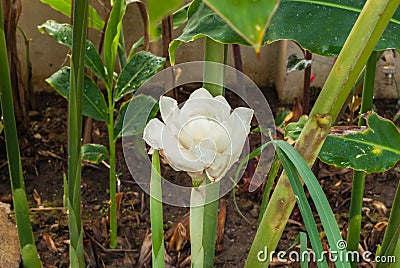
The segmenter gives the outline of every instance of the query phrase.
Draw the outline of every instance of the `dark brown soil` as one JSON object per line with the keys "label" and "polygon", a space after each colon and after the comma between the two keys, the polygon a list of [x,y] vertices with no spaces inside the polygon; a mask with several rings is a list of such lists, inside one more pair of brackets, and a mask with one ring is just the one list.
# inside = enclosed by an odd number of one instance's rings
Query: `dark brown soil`
{"label": "dark brown soil", "polygon": [[[45,267],[68,267],[68,225],[65,210],[60,209],[63,205],[63,173],[67,172],[66,111],[67,103],[63,98],[52,92],[41,92],[36,96],[39,108],[30,114],[30,129],[20,133],[20,143],[26,190],[32,211],[32,224],[40,256]],[[148,205],[144,206],[143,201],[148,202],[141,190],[131,177],[125,164],[121,148],[118,148],[117,169],[120,173],[122,198],[118,222],[119,250],[109,250],[106,230],[109,186],[108,171],[105,166],[84,165],[82,176],[82,212],[84,221],[86,261],[91,267],[137,267],[141,248],[150,227]],[[262,193],[258,192],[251,194],[247,192],[244,182],[239,182],[237,194],[238,204],[249,222],[243,219],[235,209],[231,193],[224,197],[227,212],[224,235],[222,241],[223,248],[216,254],[215,267],[243,267],[257,228],[257,220]],[[384,173],[368,175],[366,182],[362,238],[364,250],[374,251],[384,230],[377,230],[377,224],[387,220],[399,177],[398,168]],[[318,163],[317,174],[340,224],[345,231],[350,200],[352,171],[334,169]],[[299,231],[305,231],[299,211],[295,208],[277,249],[284,250],[290,246],[297,236]],[[5,152],[4,137],[0,136],[0,201],[11,204],[10,187]],[[164,213],[165,233],[186,216],[188,209],[164,205]],[[376,102],[378,112],[391,118],[397,111],[396,105],[397,100],[386,100]],[[107,144],[106,127],[100,122],[93,122],[93,142]],[[177,260],[181,261],[188,256],[190,246],[188,242],[180,253],[168,253],[172,259],[171,264],[175,268]],[[278,109],[277,102],[272,100],[274,112]],[[34,197],[35,190],[38,194],[41,204]]]}

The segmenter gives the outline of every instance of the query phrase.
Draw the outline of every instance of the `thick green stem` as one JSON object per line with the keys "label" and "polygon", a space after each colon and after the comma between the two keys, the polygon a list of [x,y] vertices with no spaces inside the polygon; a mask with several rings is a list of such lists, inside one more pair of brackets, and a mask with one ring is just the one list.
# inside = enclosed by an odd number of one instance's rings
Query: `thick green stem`
{"label": "thick green stem", "polygon": [[69,92],[68,113],[68,178],[69,210],[70,244],[70,263],[71,267],[85,267],[83,243],[83,234],[81,218],[81,148],[82,126],[82,100],[84,80],[84,65],[86,46],[85,48],[87,26],[88,22],[88,11],[89,3],[86,1],[74,1],[73,41],[72,50],[70,83],[71,87]]}
{"label": "thick green stem", "polygon": [[[399,235],[400,225],[400,182],[398,184],[390,215],[388,223],[379,253],[378,254],[380,257],[385,256],[387,257],[395,255],[395,250],[399,243],[398,240],[400,239]],[[377,263],[377,268],[386,267],[388,266],[388,264],[382,263]],[[400,260],[396,259],[397,263],[396,268]],[[396,255],[399,255],[397,251]]]}
{"label": "thick green stem", "polygon": [[108,108],[109,120],[107,124],[109,139],[109,154],[110,168],[109,172],[110,188],[110,209],[109,213],[110,227],[110,248],[114,249],[118,246],[117,235],[117,216],[116,193],[117,188],[116,165],[116,142],[114,138],[114,104],[112,92],[112,85],[107,89],[108,93]]}
{"label": "thick green stem", "polygon": [[[347,250],[357,252],[360,238],[361,223],[362,217],[362,208],[364,192],[365,180],[365,173],[361,171],[354,171],[352,186],[351,201],[350,206],[349,221],[349,225],[347,239]],[[364,84],[362,96],[362,103],[360,112],[361,114],[371,110],[372,109],[374,86],[376,66],[377,57],[377,53],[375,50],[370,56],[367,62],[365,70],[364,79]],[[365,125],[365,121],[361,116],[359,120],[359,125]],[[354,261],[350,260],[353,268],[357,267],[357,262],[355,259]]]}
{"label": "thick green stem", "polygon": [[[203,245],[204,237],[204,221],[207,221],[208,219],[205,220],[204,216],[205,212],[204,213],[205,205],[204,207],[206,197],[204,187],[193,187],[192,189],[190,203],[190,222],[191,256],[191,268],[204,268],[204,249]],[[203,182],[203,186],[205,185],[206,177]]]}
{"label": "thick green stem", "polygon": [[152,166],[150,186],[150,218],[151,222],[152,244],[152,266],[162,268],[164,267],[164,250],[163,227],[163,217],[162,194],[161,176],[160,165],[159,153],[156,149],[152,156]]}
{"label": "thick green stem", "polygon": [[216,239],[216,233],[218,217],[219,196],[220,182],[211,183],[207,177],[207,186],[205,190],[206,197],[205,201],[206,205],[204,207],[203,237],[202,243],[204,250],[204,267],[214,267],[214,262]]}
{"label": "thick green stem", "polygon": [[[353,85],[357,79],[382,33],[399,5],[400,0],[386,0],[380,1],[368,0],[358,18],[348,38],[345,43],[337,60],[309,116],[328,114],[332,115],[332,122],[336,119]],[[271,197],[270,202],[264,215],[254,240],[246,263],[246,267],[268,267],[268,261],[260,263],[257,258],[258,253],[267,247],[269,252],[276,249],[277,244],[291,213],[296,200],[285,175],[281,175],[277,185]],[[320,143],[308,137],[305,133],[310,133],[312,125],[306,126],[303,129],[297,144],[306,144],[306,146],[296,146],[296,148],[303,157],[310,151],[314,152],[313,157],[307,158],[306,162],[311,165],[315,160],[320,149]],[[326,136],[322,138],[322,142],[325,140]],[[275,206],[280,205],[279,209]]]}
{"label": "thick green stem", "polygon": [[[204,59],[205,63],[204,70],[204,81],[203,86],[214,96],[220,95],[224,95],[224,87],[225,71],[224,64],[226,60],[227,46],[223,44],[206,37],[205,40],[205,44]],[[219,63],[222,65],[211,64],[207,64],[207,62],[214,62]]]}
{"label": "thick green stem", "polygon": [[[205,42],[204,61],[205,59],[204,74],[204,81],[203,85],[213,96],[224,95],[225,68],[224,65],[226,61],[227,45],[215,41],[209,38],[206,38]],[[202,247],[204,251],[204,267],[214,267],[214,262],[217,224],[218,216],[218,211],[219,189],[220,183],[211,183],[207,177],[206,182],[207,186],[205,189],[205,193],[206,197],[204,209],[204,217],[202,237]],[[207,62],[213,62],[220,63],[219,65],[213,64],[207,64]]]}

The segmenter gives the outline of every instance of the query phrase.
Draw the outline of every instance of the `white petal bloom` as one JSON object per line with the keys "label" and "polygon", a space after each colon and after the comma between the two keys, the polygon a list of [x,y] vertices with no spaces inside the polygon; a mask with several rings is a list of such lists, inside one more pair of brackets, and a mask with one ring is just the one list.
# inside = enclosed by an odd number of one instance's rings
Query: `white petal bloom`
{"label": "white petal bloom", "polygon": [[177,171],[186,171],[193,178],[206,173],[210,180],[215,181],[224,177],[227,172],[239,158],[250,130],[250,124],[253,114],[253,110],[245,107],[239,107],[232,111],[231,107],[223,96],[213,97],[205,88],[200,88],[192,93],[181,109],[178,106],[177,101],[169,97],[162,96],[159,103],[161,115],[163,122],[158,119],[151,119],[145,128],[143,137],[147,144],[151,145],[151,150],[160,150],[160,152],[166,159],[173,169]]}

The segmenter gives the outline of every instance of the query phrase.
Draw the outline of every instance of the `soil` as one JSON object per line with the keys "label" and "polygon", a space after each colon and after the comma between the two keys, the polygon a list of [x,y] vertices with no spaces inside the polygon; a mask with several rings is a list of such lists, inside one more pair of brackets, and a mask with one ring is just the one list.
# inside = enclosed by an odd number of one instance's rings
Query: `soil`
{"label": "soil", "polygon": [[[63,206],[63,173],[67,173],[66,108],[68,102],[52,91],[41,91],[36,97],[38,104],[37,110],[30,113],[30,128],[20,133],[20,144],[26,190],[30,204],[32,225],[40,257],[45,267],[69,267],[68,248],[68,228],[67,215]],[[88,267],[137,267],[142,262],[139,258],[142,247],[144,252],[150,250],[147,236],[150,232],[148,198],[133,180],[125,164],[120,144],[118,154],[117,169],[120,174],[122,199],[121,200],[118,222],[118,233],[119,247],[115,250],[108,249],[107,218],[109,181],[107,168],[103,165],[96,166],[87,164],[83,165],[82,178],[82,210],[85,238],[84,243]],[[238,186],[236,194],[239,207],[248,220],[243,219],[235,208],[231,192],[223,198],[226,208],[226,220],[219,250],[216,255],[214,267],[243,267],[257,228],[257,223],[262,194],[261,190],[250,194],[246,189],[246,181],[242,180]],[[400,177],[398,164],[396,168],[381,174],[369,174],[366,181],[361,239],[364,250],[375,251],[376,245],[382,238],[384,227],[390,212],[391,203]],[[342,230],[346,230],[351,190],[352,171],[335,169],[318,162],[314,169],[329,200]],[[299,210],[295,207],[279,244],[278,250],[286,250],[293,242],[300,231],[305,231]],[[0,202],[12,204],[4,141],[4,135],[0,138]],[[164,229],[166,234],[171,231],[178,222],[185,222],[189,209],[164,205]],[[189,255],[190,246],[187,242],[178,253],[167,251],[170,267],[185,267],[184,263]],[[397,111],[396,100],[380,100],[375,103],[378,113],[391,119]],[[93,121],[93,142],[107,144],[106,128],[103,123]],[[296,264],[273,262],[276,267],[299,266]],[[273,112],[279,111],[280,106],[276,100],[271,100]],[[167,172],[172,176],[179,176],[173,172]],[[14,220],[12,212],[9,217]]]}

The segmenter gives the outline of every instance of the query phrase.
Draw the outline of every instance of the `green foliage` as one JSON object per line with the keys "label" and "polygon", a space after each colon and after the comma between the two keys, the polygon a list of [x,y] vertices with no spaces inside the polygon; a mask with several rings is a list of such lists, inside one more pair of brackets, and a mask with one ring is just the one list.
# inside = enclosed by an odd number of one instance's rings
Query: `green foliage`
{"label": "green foliage", "polygon": [[[0,71],[0,106],[2,115],[4,122],[4,133],[11,187],[15,214],[21,252],[26,261],[27,266],[37,268],[43,267],[37,254],[34,237],[29,216],[29,207],[26,195],[22,168],[20,154],[14,109],[8,59],[3,20],[2,1],[0,4]],[[28,266],[30,262],[32,265]]]}
{"label": "green foliage", "polygon": [[114,70],[115,63],[117,54],[120,37],[121,34],[122,20],[126,10],[126,0],[116,0],[113,5],[107,25],[104,40],[104,62],[107,72],[107,81],[106,86],[108,86],[107,90],[111,90],[112,81]]}
{"label": "green foliage", "polygon": [[124,96],[135,91],[144,83],[163,67],[165,63],[165,58],[158,57],[148,52],[141,51],[132,56],[129,61],[119,76],[117,81],[117,85],[113,93],[115,103],[119,100]]}
{"label": "green foliage", "polygon": [[[140,95],[133,97],[130,101],[126,102],[121,105],[120,111],[115,122],[114,131],[114,138],[117,139],[123,136],[137,135],[143,132],[147,122],[154,117],[158,110],[157,101],[152,97],[140,94]],[[128,112],[129,117],[125,118],[125,116]]]}
{"label": "green foliage", "polygon": [[[53,8],[54,9],[60,12],[69,17],[71,17],[71,0],[39,0],[43,3],[47,4]],[[104,21],[93,7],[89,6],[89,27],[91,27],[102,32],[104,27],[105,23]]]}
{"label": "green foliage", "polygon": [[174,11],[179,8],[179,7],[182,2],[182,0],[174,0],[164,1],[152,0],[148,0],[147,3],[148,10],[149,16],[149,21],[150,33],[152,37],[155,37],[157,32],[157,26],[161,19],[170,13]]}
{"label": "green foliage", "polygon": [[105,160],[109,157],[108,149],[104,146],[99,144],[84,144],[82,147],[82,160],[95,164],[98,164]]}
{"label": "green foliage", "polygon": [[320,152],[319,157],[322,161],[340,168],[350,168],[368,173],[378,172],[382,172],[391,168],[400,160],[400,134],[398,129],[391,121],[381,118],[375,113],[370,113],[367,118],[367,122],[368,128],[361,132],[342,135],[329,135],[326,140]]}
{"label": "green foliage", "polygon": [[[319,234],[310,205],[309,204],[300,179],[298,174],[296,168],[293,163],[288,157],[282,150],[279,146],[276,150],[277,155],[281,161],[290,181],[290,184],[296,197],[296,200],[308,233],[310,237],[311,244],[316,256],[324,256],[323,251],[322,245],[319,236]],[[323,261],[319,262],[317,267],[323,267],[327,268],[328,267],[325,257]],[[322,195],[313,198],[325,199],[324,201],[329,204],[321,188]],[[313,184],[317,183],[319,187],[318,180],[313,181],[313,178],[308,178]],[[303,161],[305,166],[309,168],[302,158],[298,160]],[[287,148],[291,148],[297,153],[295,149],[290,146]]]}
{"label": "green foliage", "polygon": [[23,247],[21,252],[22,266],[24,268],[41,268],[42,266],[40,259],[38,257],[38,253],[36,248],[34,244],[28,244]]}
{"label": "green foliage", "polygon": [[[107,121],[108,117],[107,106],[103,93],[99,90],[95,84],[89,77],[85,75],[84,80],[83,96],[82,105],[82,111],[84,115],[92,117],[94,119],[102,121]],[[46,82],[50,84],[59,94],[68,99],[69,99],[70,83],[69,79],[70,75],[70,67],[63,67],[46,79]]]}
{"label": "green foliage", "polygon": [[186,26],[184,29],[182,34],[171,42],[169,50],[170,58],[172,65],[175,61],[175,54],[177,49],[183,42],[185,43],[190,42],[203,37],[208,37],[218,42],[226,44],[238,44],[249,45],[249,43],[232,29],[223,19],[216,14],[206,5],[202,1],[197,0],[193,1],[188,10],[188,21]]}
{"label": "green foliage", "polygon": [[204,2],[229,24],[240,35],[258,51],[259,51],[263,43],[263,38],[272,16],[278,7],[280,0],[265,0],[255,1],[247,0],[243,1],[231,0],[204,0]]}
{"label": "green foliage", "polygon": [[[41,33],[47,32],[51,36],[59,43],[64,45],[72,49],[72,26],[68,24],[62,24],[57,22],[53,20],[49,20],[37,27]],[[105,82],[106,80],[106,76],[105,71],[102,60],[98,52],[92,42],[86,40],[85,66],[89,68],[93,73],[95,75],[101,79]]]}
{"label": "green foliage", "polygon": [[[298,193],[303,190],[298,179],[297,171],[301,177],[308,190],[313,201],[321,221],[331,249],[333,251],[338,252],[339,256],[346,256],[346,249],[339,248],[338,242],[342,240],[339,228],[331,208],[323,190],[322,189],[317,179],[307,164],[298,152],[294,148],[284,141],[280,140],[273,141],[279,148],[278,153],[280,149],[284,154],[279,155],[282,162],[289,177],[294,176],[290,181],[295,195],[298,187]],[[350,264],[345,260],[337,260],[335,263],[337,267],[350,267]],[[296,197],[298,204],[300,201],[299,196]],[[297,172],[293,171],[295,166]],[[313,218],[312,213],[309,217]],[[296,176],[297,180],[294,180]],[[295,183],[292,185],[292,181]],[[304,202],[307,202],[305,198]]]}
{"label": "green foliage", "polygon": [[302,130],[306,123],[308,119],[308,116],[306,115],[302,115],[297,122],[293,122],[288,124],[284,129],[285,129],[285,133],[283,137],[292,139],[293,141],[297,141]]}
{"label": "green foliage", "polygon": [[[280,5],[272,19],[265,36],[265,41],[271,42],[284,39],[296,40],[304,48],[316,54],[328,56],[338,55],[344,44],[350,32],[366,1],[360,0],[282,0]],[[375,50],[383,50],[387,48],[400,48],[400,40],[397,34],[400,22],[400,10],[397,10],[375,48]]]}

